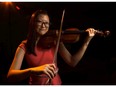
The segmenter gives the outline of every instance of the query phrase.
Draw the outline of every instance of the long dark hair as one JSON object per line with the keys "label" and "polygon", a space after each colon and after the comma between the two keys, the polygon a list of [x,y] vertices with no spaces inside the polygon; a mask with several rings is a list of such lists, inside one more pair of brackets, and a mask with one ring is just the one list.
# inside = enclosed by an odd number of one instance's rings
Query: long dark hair
{"label": "long dark hair", "polygon": [[30,19],[29,26],[29,32],[27,38],[27,42],[25,46],[26,46],[26,49],[27,53],[36,55],[35,50],[34,49],[37,38],[37,33],[35,29],[35,23],[38,15],[45,14],[43,15],[48,15],[48,13],[46,11],[42,10],[39,10],[35,11],[32,15]]}

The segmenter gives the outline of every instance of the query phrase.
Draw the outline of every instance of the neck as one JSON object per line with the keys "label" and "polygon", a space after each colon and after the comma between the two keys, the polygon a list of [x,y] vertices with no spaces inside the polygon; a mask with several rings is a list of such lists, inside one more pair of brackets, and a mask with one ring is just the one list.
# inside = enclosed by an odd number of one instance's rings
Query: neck
{"label": "neck", "polygon": [[40,37],[38,37],[36,41],[35,45],[37,45],[40,39]]}

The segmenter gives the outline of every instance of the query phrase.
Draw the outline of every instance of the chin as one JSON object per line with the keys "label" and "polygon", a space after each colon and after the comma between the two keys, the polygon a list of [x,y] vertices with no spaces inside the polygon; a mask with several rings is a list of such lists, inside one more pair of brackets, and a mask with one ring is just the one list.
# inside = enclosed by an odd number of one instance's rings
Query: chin
{"label": "chin", "polygon": [[40,35],[44,35],[48,32],[39,32]]}

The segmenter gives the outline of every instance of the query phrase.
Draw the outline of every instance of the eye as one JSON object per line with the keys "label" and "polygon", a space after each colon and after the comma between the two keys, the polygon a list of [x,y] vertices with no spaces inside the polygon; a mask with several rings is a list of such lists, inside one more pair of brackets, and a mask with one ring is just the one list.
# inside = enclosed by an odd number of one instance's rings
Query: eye
{"label": "eye", "polygon": [[35,22],[39,25],[43,25],[43,24],[47,27],[51,24],[48,22],[46,22],[38,20]]}
{"label": "eye", "polygon": [[42,23],[42,21],[37,20],[36,22],[38,23]]}
{"label": "eye", "polygon": [[43,22],[43,24],[47,25],[51,24],[48,22]]}

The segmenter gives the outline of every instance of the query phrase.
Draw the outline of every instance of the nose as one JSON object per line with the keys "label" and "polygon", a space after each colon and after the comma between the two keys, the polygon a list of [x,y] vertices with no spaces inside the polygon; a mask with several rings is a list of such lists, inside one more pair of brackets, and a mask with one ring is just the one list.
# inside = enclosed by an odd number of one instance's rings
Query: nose
{"label": "nose", "polygon": [[42,27],[45,27],[45,25],[46,24],[42,23]]}

